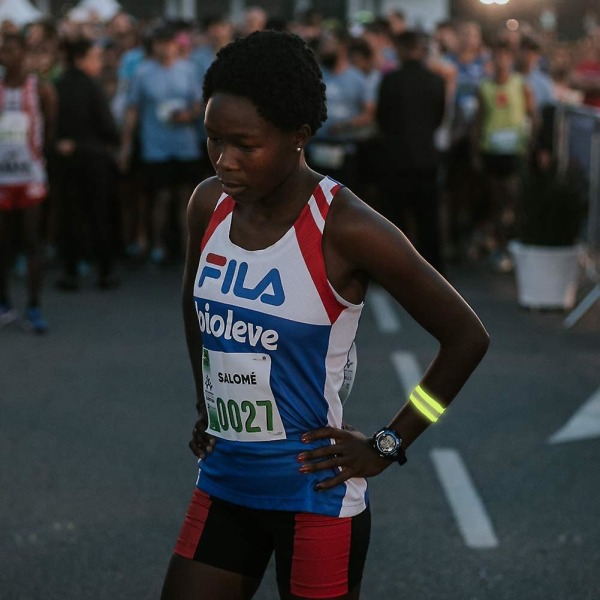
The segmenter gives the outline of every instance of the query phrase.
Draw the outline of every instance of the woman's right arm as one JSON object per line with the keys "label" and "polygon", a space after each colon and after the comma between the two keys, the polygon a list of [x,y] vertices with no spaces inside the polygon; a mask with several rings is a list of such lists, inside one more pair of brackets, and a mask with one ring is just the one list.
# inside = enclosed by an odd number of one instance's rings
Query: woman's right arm
{"label": "woman's right arm", "polygon": [[221,192],[221,185],[215,177],[203,181],[194,191],[189,202],[187,212],[187,219],[188,239],[182,289],[182,306],[186,341],[196,388],[196,406],[199,417],[193,432],[193,437],[189,445],[193,453],[200,458],[204,458],[207,451],[211,453],[215,441],[213,437],[204,433],[207,425],[207,418],[203,392],[202,361],[202,339],[198,321],[194,296],[195,279],[200,258],[202,239],[211,217]]}

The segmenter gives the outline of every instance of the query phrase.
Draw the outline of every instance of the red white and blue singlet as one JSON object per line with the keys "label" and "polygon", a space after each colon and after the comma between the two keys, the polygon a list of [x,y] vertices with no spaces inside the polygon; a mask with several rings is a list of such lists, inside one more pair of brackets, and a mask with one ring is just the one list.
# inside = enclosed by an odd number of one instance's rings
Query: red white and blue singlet
{"label": "red white and blue singlet", "polygon": [[331,202],[341,185],[326,177],[318,185],[297,220],[281,239],[267,248],[254,251],[246,250],[230,242],[230,231],[235,202],[225,194],[220,197],[204,236],[194,291],[194,296],[203,342],[203,369],[204,391],[209,419],[208,431],[218,438],[214,452],[199,462],[198,488],[213,496],[250,508],[313,513],[339,517],[351,517],[363,511],[367,503],[366,479],[356,477],[330,490],[317,492],[313,488],[318,482],[336,475],[337,469],[311,474],[299,473],[298,453],[333,442],[328,439],[305,445],[300,438],[305,432],[326,426],[342,427],[342,405],[339,393],[344,381],[344,369],[357,329],[363,305],[351,304],[339,296],[328,281],[322,249],[322,236]]}

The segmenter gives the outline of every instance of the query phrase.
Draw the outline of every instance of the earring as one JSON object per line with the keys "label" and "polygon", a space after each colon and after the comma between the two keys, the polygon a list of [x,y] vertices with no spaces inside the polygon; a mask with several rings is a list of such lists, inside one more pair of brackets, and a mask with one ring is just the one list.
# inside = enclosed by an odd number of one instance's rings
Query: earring
{"label": "earring", "polygon": [[303,151],[302,150],[302,149],[301,147],[297,147],[296,151],[299,152]]}

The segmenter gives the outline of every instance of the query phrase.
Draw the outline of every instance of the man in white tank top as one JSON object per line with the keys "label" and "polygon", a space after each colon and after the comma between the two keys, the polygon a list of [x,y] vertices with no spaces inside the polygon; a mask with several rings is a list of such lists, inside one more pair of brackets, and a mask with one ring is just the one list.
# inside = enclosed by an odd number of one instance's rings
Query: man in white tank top
{"label": "man in white tank top", "polygon": [[25,328],[36,333],[44,333],[47,329],[47,324],[40,312],[41,270],[39,232],[41,205],[47,194],[47,183],[43,149],[53,122],[56,103],[53,88],[38,81],[37,77],[26,72],[24,64],[26,51],[24,41],[18,34],[4,36],[0,57],[6,73],[0,80],[0,328],[17,320],[18,316],[10,302],[8,286],[11,259],[16,249],[20,249],[27,255],[28,269],[28,304],[23,322]]}

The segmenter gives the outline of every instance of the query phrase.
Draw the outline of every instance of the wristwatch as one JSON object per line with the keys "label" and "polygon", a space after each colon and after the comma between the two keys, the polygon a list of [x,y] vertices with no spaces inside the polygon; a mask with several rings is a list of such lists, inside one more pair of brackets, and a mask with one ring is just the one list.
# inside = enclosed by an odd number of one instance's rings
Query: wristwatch
{"label": "wristwatch", "polygon": [[382,428],[375,432],[371,439],[372,446],[379,455],[380,456],[389,460],[397,462],[401,465],[405,464],[407,460],[406,454],[402,448],[402,439],[395,430],[388,428]]}

